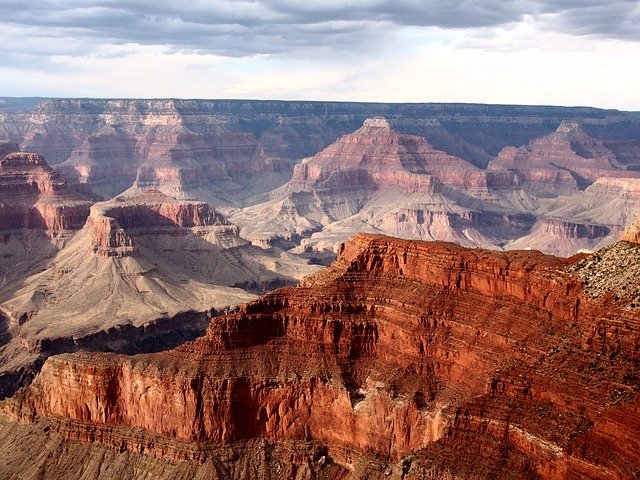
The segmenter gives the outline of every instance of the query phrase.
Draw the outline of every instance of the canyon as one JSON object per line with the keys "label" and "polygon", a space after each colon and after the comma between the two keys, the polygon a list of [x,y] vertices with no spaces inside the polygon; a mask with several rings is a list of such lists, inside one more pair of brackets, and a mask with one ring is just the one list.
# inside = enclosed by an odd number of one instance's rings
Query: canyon
{"label": "canyon", "polygon": [[213,100],[0,99],[0,388],[1,476],[68,478],[514,479],[626,479],[639,477],[640,305],[640,117],[639,113],[587,108],[448,104],[388,104]]}
{"label": "canyon", "polygon": [[[55,449],[55,458],[42,455],[37,466],[51,478],[63,478],[73,450],[82,460],[73,467],[77,477],[90,470],[105,471],[117,451],[136,466],[121,478],[138,478],[143,470],[159,472],[167,478],[208,473],[213,478],[239,478],[251,471],[254,478],[555,478],[628,479],[640,473],[638,437],[640,318],[640,285],[632,271],[640,270],[639,244],[623,241],[592,254],[563,259],[531,251],[498,252],[464,248],[451,243],[410,241],[362,233],[340,246],[335,264],[304,279],[299,286],[280,289],[248,303],[229,315],[212,317],[205,336],[165,352],[132,356],[98,353],[63,354],[49,358],[32,384],[1,404],[5,436],[0,449],[14,468],[28,468],[13,449],[26,439],[48,445],[71,445]],[[99,453],[105,464],[88,460]]]}
{"label": "canyon", "polygon": [[366,119],[361,128],[344,136],[314,156],[304,159],[295,166],[291,181],[269,194],[270,199],[233,213],[231,219],[242,227],[245,236],[257,244],[288,246],[298,253],[313,252],[331,257],[337,245],[359,231],[382,233],[404,238],[453,241],[462,245],[501,249],[533,248],[549,253],[566,256],[581,250],[593,250],[615,241],[637,212],[639,196],[633,194],[640,172],[620,163],[603,142],[588,136],[577,123],[563,122],[550,135],[532,140],[529,146],[518,149],[506,146],[485,170],[466,160],[436,149],[420,136],[397,133],[386,118]]}
{"label": "canyon", "polygon": [[71,189],[40,155],[13,151],[0,160],[0,194],[2,214],[0,220],[2,282],[0,286],[0,317],[2,324],[0,351],[0,396],[7,396],[34,377],[45,358],[52,354],[81,349],[134,352],[167,348],[201,335],[206,327],[206,312],[227,309],[254,298],[255,294],[297,281],[317,268],[298,257],[276,249],[264,250],[239,237],[238,227],[228,222],[223,215],[204,202],[174,199],[154,189],[132,197],[96,203]]}
{"label": "canyon", "polygon": [[275,246],[325,265],[335,257],[337,245],[361,230],[407,238],[454,241],[463,245],[499,249],[535,248],[565,257],[580,250],[595,250],[616,241],[625,225],[633,221],[638,201],[633,184],[640,176],[639,113],[587,108],[457,104],[388,104],[219,100],[2,99],[0,103],[0,141],[14,142],[23,150],[44,153],[50,163],[68,182],[98,198],[138,195],[153,188],[175,198],[206,201],[240,227],[243,237],[260,247]]}

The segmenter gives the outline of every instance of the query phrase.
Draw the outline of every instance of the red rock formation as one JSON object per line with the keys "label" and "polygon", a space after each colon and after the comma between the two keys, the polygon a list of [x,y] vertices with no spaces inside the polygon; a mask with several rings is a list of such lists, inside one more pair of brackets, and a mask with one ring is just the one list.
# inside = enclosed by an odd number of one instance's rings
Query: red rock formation
{"label": "red rock formation", "polygon": [[519,178],[531,189],[539,193],[567,194],[595,181],[601,177],[637,177],[639,172],[629,170],[617,160],[616,155],[605,147],[603,142],[587,135],[577,122],[563,121],[554,132],[549,135],[531,140],[528,145],[519,147],[505,147],[489,165],[490,170],[507,170],[516,172]]}
{"label": "red rock formation", "polygon": [[43,229],[53,232],[80,228],[89,214],[90,201],[67,187],[66,183],[47,164],[42,156],[35,153],[15,152],[6,155],[0,162],[0,230],[5,230],[22,228]]}
{"label": "red rock formation", "polygon": [[[29,423],[39,418],[76,425],[65,437],[139,451],[138,443],[125,440],[124,432],[133,427],[147,431],[146,453],[181,459],[180,449],[162,447],[173,442],[197,442],[201,446],[263,438],[272,441],[314,442],[326,445],[328,456],[358,473],[362,460],[399,462],[398,478],[442,478],[561,478],[628,479],[640,470],[639,407],[640,318],[632,302],[637,276],[619,296],[587,289],[602,281],[588,273],[601,257],[629,258],[640,253],[627,243],[601,254],[564,260],[534,252],[497,253],[441,243],[413,242],[362,234],[341,247],[336,264],[304,281],[300,287],[279,290],[242,307],[238,313],[212,319],[206,336],[165,353],[132,357],[98,354],[63,355],[49,359],[37,380],[2,407],[12,417]],[[616,278],[614,269],[608,268],[608,278]],[[383,468],[371,478],[384,477]]]}
{"label": "red rock formation", "polygon": [[505,188],[513,186],[512,176],[507,172],[495,172],[489,175],[465,160],[434,149],[423,137],[399,134],[394,131],[387,120],[382,118],[365,119],[364,125],[352,134],[345,135],[319,153],[295,166],[291,185],[299,185],[302,189],[329,190],[341,190],[368,187],[382,187],[397,186],[412,192],[429,190],[433,182],[431,175],[444,184],[463,190],[492,187],[497,188]]}

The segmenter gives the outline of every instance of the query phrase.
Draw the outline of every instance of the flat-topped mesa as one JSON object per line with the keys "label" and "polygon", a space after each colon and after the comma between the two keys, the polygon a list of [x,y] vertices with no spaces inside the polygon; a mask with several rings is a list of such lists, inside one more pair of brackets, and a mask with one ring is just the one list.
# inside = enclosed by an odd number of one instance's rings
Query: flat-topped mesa
{"label": "flat-topped mesa", "polygon": [[234,225],[229,224],[225,217],[205,202],[178,200],[155,190],[150,190],[142,194],[126,199],[119,198],[106,202],[95,204],[92,208],[87,224],[92,236],[92,249],[99,256],[129,256],[135,252],[134,242],[132,236],[143,234],[164,234],[183,235],[199,227],[223,227],[238,230]]}
{"label": "flat-topped mesa", "polygon": [[354,132],[343,136],[313,157],[307,158],[295,166],[291,185],[305,190],[330,191],[340,191],[346,189],[399,187],[411,192],[432,191],[434,183],[429,177],[434,177],[443,184],[461,190],[495,188],[508,188],[514,186],[514,177],[510,172],[490,173],[485,172],[465,160],[435,149],[422,137],[413,135],[399,134],[393,130],[386,118],[367,118],[362,127]]}
{"label": "flat-topped mesa", "polygon": [[6,194],[12,191],[28,194],[36,195],[56,192],[65,189],[65,183],[55,171],[48,165],[43,156],[35,153],[23,152],[13,152],[6,155],[0,162],[0,187]]}
{"label": "flat-topped mesa", "polygon": [[364,120],[363,127],[391,129],[391,125],[387,119],[383,117],[375,117],[373,118],[368,118]]}
{"label": "flat-topped mesa", "polygon": [[563,120],[559,125],[555,132],[557,134],[572,134],[585,135],[585,134],[580,125],[580,123],[573,121]]}
{"label": "flat-topped mesa", "polygon": [[6,155],[0,162],[0,230],[19,229],[23,228],[34,229],[44,229],[52,233],[81,228],[87,218],[91,201],[68,187],[65,181],[48,165],[43,156],[34,153],[22,152],[13,152]]}

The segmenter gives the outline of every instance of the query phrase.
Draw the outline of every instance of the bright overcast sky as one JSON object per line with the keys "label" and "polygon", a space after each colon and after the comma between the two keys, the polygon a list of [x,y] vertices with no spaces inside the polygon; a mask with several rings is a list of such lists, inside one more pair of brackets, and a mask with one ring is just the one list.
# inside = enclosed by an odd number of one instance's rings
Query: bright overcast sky
{"label": "bright overcast sky", "polygon": [[453,102],[582,105],[640,110],[640,1],[622,0],[392,0],[228,0],[0,0],[0,96],[239,98],[405,102]]}

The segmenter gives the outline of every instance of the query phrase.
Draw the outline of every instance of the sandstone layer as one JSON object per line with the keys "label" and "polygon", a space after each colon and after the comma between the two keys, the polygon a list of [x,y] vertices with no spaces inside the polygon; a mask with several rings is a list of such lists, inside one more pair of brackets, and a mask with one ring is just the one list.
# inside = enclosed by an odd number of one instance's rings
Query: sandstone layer
{"label": "sandstone layer", "polygon": [[[299,288],[283,288],[243,306],[237,313],[212,318],[206,336],[165,353],[147,355],[67,354],[49,358],[35,382],[2,405],[6,417],[31,425],[31,435],[45,427],[45,442],[88,442],[150,458],[159,469],[168,462],[219,461],[219,448],[241,449],[245,442],[261,439],[271,445],[313,445],[322,450],[323,460],[310,453],[306,460],[317,469],[305,478],[325,478],[317,465],[336,465],[342,478],[456,478],[629,479],[640,473],[639,415],[640,285],[628,268],[639,268],[639,246],[624,242],[595,254],[562,259],[533,252],[492,252],[442,243],[423,243],[362,234],[342,246],[334,266],[304,280]],[[219,478],[237,478],[238,459],[247,453],[237,453]],[[15,439],[2,444],[3,452],[10,452]],[[280,478],[299,478],[290,470]]]}
{"label": "sandstone layer", "polygon": [[88,215],[90,200],[68,188],[64,180],[49,166],[41,155],[24,152],[13,152],[5,155],[0,162],[0,230],[25,229],[40,229],[49,231],[54,235],[60,231],[78,229],[83,225]]}
{"label": "sandstone layer", "polygon": [[489,170],[500,171],[506,170],[515,172],[527,188],[539,194],[556,196],[560,193],[566,193],[584,188],[601,177],[638,177],[638,171],[628,170],[626,166],[618,160],[615,154],[606,147],[602,141],[589,136],[577,122],[563,121],[554,132],[549,135],[531,140],[528,145],[519,147],[506,147],[498,154],[497,158],[489,163]]}
{"label": "sandstone layer", "polygon": [[[192,100],[4,99],[0,101],[0,139],[46,155],[61,173],[106,198],[122,192],[133,197],[153,187],[180,199],[200,199],[224,210],[255,245],[284,247],[323,261],[334,255],[339,243],[358,231],[380,232],[408,238],[450,240],[469,245],[502,249],[512,244],[564,255],[574,254],[577,248],[595,248],[611,241],[609,235],[586,242],[579,236],[545,238],[539,226],[556,221],[619,230],[627,223],[586,216],[580,220],[559,212],[579,208],[585,188],[606,178],[640,177],[640,118],[637,113],[581,108],[440,104],[366,104],[362,103]],[[394,205],[387,211],[381,207],[382,200]],[[291,180],[282,191],[273,189]],[[433,224],[418,221],[434,217]],[[367,126],[349,135],[366,121]]]}
{"label": "sandstone layer", "polygon": [[[601,142],[589,137],[576,123],[562,122],[554,134],[531,141],[531,147],[522,147],[517,166],[507,163],[503,154],[484,170],[467,161],[434,148],[422,137],[397,133],[387,119],[372,118],[356,131],[341,138],[317,154],[296,165],[291,182],[270,194],[270,200],[233,213],[232,220],[243,228],[244,236],[259,245],[276,245],[313,258],[329,258],[338,245],[355,232],[382,233],[409,239],[453,241],[462,245],[496,249],[515,248],[536,248],[548,253],[566,256],[581,250],[593,250],[616,241],[622,228],[629,220],[622,213],[636,209],[637,198],[632,195],[617,197],[617,208],[609,208],[608,199],[614,195],[601,187],[611,184],[615,188],[632,190],[637,178],[640,174],[617,161]],[[589,179],[604,175],[583,192],[579,189],[574,176],[590,165],[594,168]],[[596,194],[602,201],[585,202],[585,197]],[[534,169],[542,175],[535,181],[527,169]],[[574,152],[594,157],[588,160]],[[536,181],[546,189],[535,187]]]}
{"label": "sandstone layer", "polygon": [[505,147],[527,144],[530,140],[549,134],[564,120],[580,123],[588,134],[601,141],[626,165],[639,163],[640,139],[635,132],[640,121],[636,113],[582,108],[454,104],[388,104],[220,100],[132,99],[6,99],[0,99],[0,140],[14,141],[26,150],[46,153],[51,162],[69,177],[87,184],[107,199],[137,183],[132,194],[148,188],[159,188],[171,196],[198,197],[204,201],[239,204],[248,201],[250,195],[271,190],[289,180],[294,165],[299,159],[311,156],[360,125],[367,117],[386,116],[403,133],[427,137],[436,149],[466,160],[482,168]]}

